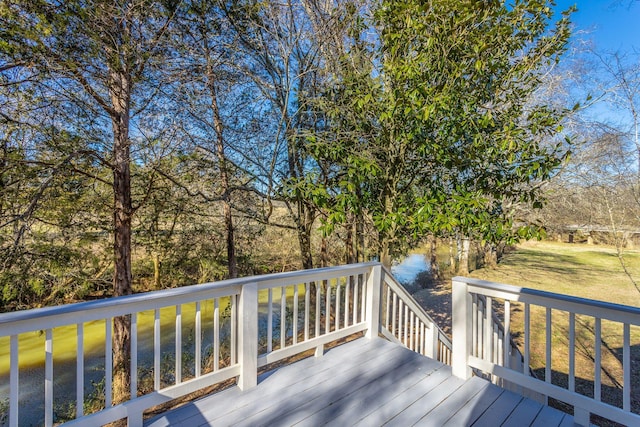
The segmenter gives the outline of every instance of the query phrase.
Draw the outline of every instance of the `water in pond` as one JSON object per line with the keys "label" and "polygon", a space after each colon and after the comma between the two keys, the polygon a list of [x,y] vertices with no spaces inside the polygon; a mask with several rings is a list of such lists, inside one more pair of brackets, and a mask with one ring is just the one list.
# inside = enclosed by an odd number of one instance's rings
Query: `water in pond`
{"label": "water in pond", "polygon": [[[44,350],[45,336],[42,330],[21,334],[19,338],[19,357],[20,361],[19,382],[20,403],[18,411],[21,425],[42,425],[44,418]],[[72,415],[71,408],[75,398],[76,384],[76,326],[72,325],[53,329],[53,372],[54,420],[61,414]],[[84,322],[84,382],[85,398],[91,398],[90,394],[96,390],[95,384],[100,383],[104,377],[105,355],[105,321]],[[153,365],[153,325],[154,313],[150,311],[138,313],[138,361],[139,385],[150,377]],[[161,337],[160,349],[162,354],[161,366],[165,372],[167,366],[172,366],[175,349],[175,306],[160,309]],[[1,337],[0,342],[0,426],[7,426],[6,412],[8,408],[9,384],[9,337]],[[193,354],[194,332],[195,304],[183,304],[182,309],[182,332],[183,348]],[[203,350],[211,348],[213,339],[213,303],[209,300],[210,304],[203,304],[202,311],[203,334],[202,345]],[[229,335],[230,326],[224,315],[228,303],[223,298],[220,304],[221,318],[220,337],[222,342]],[[183,376],[188,374],[189,369],[196,369],[192,366],[186,366],[183,370]],[[173,373],[163,373],[162,383],[167,381],[164,377]],[[221,359],[225,355],[221,351]]]}
{"label": "water in pond", "polygon": [[430,264],[425,254],[413,253],[398,262],[393,264],[391,268],[391,271],[394,276],[400,283],[407,284],[412,284],[420,273],[430,270]]}
{"label": "water in pond", "polygon": [[[19,339],[19,357],[20,361],[19,382],[19,411],[20,425],[42,425],[44,420],[44,388],[45,378],[44,357],[45,337],[44,330],[20,334]],[[54,423],[61,416],[73,416],[76,388],[76,325],[53,328],[53,369]],[[96,389],[95,384],[102,384],[105,370],[105,321],[84,322],[84,383],[85,399],[96,399],[89,395]],[[138,385],[148,390],[152,383],[154,335],[154,311],[138,312]],[[175,321],[176,307],[160,308],[161,338],[160,348],[161,358],[161,376],[162,388],[173,384],[175,360]],[[181,305],[183,362],[182,378],[193,377],[195,368],[195,303]],[[9,389],[9,337],[0,337],[0,427],[7,425],[7,417]],[[204,300],[201,307],[203,364],[213,348],[213,325],[214,309],[212,300]],[[228,359],[231,328],[229,317],[231,311],[228,298],[220,298],[220,361]],[[267,313],[267,291],[261,291],[259,298],[259,329],[264,336],[259,336],[266,347]],[[273,296],[273,340],[280,341],[280,303],[282,295],[277,289]],[[293,295],[292,285],[285,289],[287,304],[292,303]],[[304,299],[304,286],[299,286],[299,298]],[[286,332],[287,337],[293,336],[290,324]]]}

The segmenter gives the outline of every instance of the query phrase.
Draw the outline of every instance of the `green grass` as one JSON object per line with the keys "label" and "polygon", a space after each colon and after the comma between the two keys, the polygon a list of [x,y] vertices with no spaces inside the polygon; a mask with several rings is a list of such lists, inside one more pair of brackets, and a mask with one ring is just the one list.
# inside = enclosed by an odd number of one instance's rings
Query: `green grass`
{"label": "green grass", "polygon": [[[507,254],[496,269],[483,269],[473,272],[472,276],[488,280],[553,292],[627,305],[640,306],[640,295],[622,269],[615,250],[609,247],[543,242],[528,242],[518,247],[517,251]],[[627,251],[624,256],[626,261],[635,280],[640,280],[640,253],[636,251]]]}
{"label": "green grass", "polygon": [[[622,268],[614,248],[600,246],[543,242],[528,242],[518,247],[516,251],[507,255],[496,269],[483,269],[473,272],[472,276],[491,281],[631,306],[640,307],[640,294]],[[621,405],[622,365],[622,325],[616,322],[602,321],[602,401],[617,405]],[[595,349],[594,318],[585,316],[576,316],[576,391],[593,397],[594,363]],[[568,375],[569,345],[568,336],[568,313],[552,310],[552,380],[554,384],[566,386]],[[545,309],[538,307],[531,307],[531,366],[539,378],[544,378],[546,332],[545,327]],[[512,309],[512,330],[519,345],[523,350],[523,310],[521,305],[515,304]],[[640,252],[626,251],[624,257],[634,280],[640,280]],[[640,411],[640,371],[632,369],[632,404],[634,411]],[[631,326],[632,361],[640,360],[640,327]]]}

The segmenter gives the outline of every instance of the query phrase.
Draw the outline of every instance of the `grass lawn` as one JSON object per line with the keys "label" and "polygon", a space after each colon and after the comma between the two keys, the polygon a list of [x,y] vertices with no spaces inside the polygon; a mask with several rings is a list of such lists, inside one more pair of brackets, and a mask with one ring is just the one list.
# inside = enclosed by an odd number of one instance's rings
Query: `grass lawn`
{"label": "grass lawn", "polygon": [[[640,307],[640,294],[622,269],[614,248],[600,246],[543,242],[528,242],[519,246],[516,251],[507,254],[497,268],[474,271],[471,275],[481,279],[620,304]],[[602,400],[620,406],[622,398],[622,324],[602,320]],[[595,351],[594,318],[576,315],[576,390],[588,396],[593,396],[594,363]],[[568,346],[568,313],[552,310],[552,383],[566,387],[568,379],[569,350]],[[531,367],[539,378],[544,379],[545,353],[545,310],[538,307],[531,307]],[[631,326],[632,362],[632,405],[635,412],[640,412],[640,327]],[[515,304],[512,309],[512,330],[519,345],[523,349],[523,306]],[[624,256],[629,270],[635,280],[640,282],[640,251],[627,251]]]}
{"label": "grass lawn", "polygon": [[[481,269],[473,272],[471,276],[487,280],[592,299],[640,307],[640,295],[622,269],[614,248],[594,245],[569,244],[546,242],[527,242],[520,245],[516,251],[505,255],[497,269]],[[629,270],[636,281],[640,281],[640,251],[625,251],[624,257]]]}

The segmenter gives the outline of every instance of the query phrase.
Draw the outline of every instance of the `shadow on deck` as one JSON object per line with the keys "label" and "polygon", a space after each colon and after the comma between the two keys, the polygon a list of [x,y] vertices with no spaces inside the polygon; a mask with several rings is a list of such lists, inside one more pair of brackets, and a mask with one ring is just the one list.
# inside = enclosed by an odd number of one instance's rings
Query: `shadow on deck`
{"label": "shadow on deck", "polygon": [[370,340],[361,338],[331,349],[323,357],[306,359],[268,372],[258,378],[258,386],[243,392],[235,387],[207,396],[147,421],[145,425],[150,427],[173,426],[293,426],[347,425],[372,426],[388,425],[395,426],[471,426],[574,426],[573,417],[562,412],[503,389],[477,377],[466,381],[452,376],[450,367],[383,339]]}

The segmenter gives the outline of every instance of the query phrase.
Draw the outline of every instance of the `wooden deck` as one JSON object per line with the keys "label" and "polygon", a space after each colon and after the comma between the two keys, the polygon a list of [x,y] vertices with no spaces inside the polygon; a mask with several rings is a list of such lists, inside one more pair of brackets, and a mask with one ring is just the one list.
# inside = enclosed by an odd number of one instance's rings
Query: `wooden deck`
{"label": "wooden deck", "polygon": [[409,426],[413,425],[432,426],[574,426],[573,417],[564,413],[503,389],[477,377],[465,381],[451,375],[450,367],[382,339],[369,340],[362,338],[329,350],[323,357],[306,359],[270,372],[258,378],[258,387],[243,392],[236,387],[205,397],[148,421],[145,425],[154,427],[169,426],[324,426]]}

